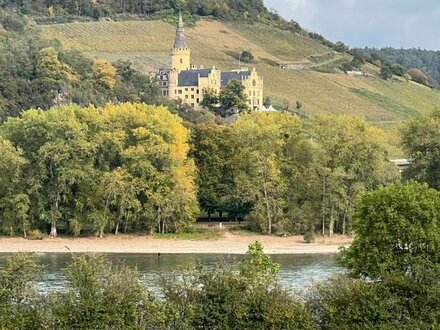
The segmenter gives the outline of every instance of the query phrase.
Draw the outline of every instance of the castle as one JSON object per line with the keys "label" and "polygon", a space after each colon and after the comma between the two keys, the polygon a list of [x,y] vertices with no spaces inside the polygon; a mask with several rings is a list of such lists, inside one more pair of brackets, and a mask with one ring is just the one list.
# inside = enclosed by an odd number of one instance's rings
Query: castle
{"label": "castle", "polygon": [[251,110],[261,110],[263,106],[263,78],[257,74],[255,68],[251,70],[245,69],[224,72],[214,67],[205,69],[191,64],[191,51],[186,42],[184,26],[182,17],[179,13],[179,17],[174,45],[171,51],[171,69],[162,69],[155,75],[155,79],[159,86],[162,96],[185,103],[196,109],[200,109],[203,98],[204,91],[211,90],[218,94],[222,88],[232,80],[236,80],[242,83],[245,88],[245,93],[248,99],[248,105]]}

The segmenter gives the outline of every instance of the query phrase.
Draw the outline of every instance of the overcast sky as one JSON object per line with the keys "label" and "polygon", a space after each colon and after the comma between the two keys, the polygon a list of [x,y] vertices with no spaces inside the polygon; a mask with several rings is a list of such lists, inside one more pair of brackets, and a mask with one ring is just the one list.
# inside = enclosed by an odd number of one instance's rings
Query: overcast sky
{"label": "overcast sky", "polygon": [[413,47],[436,50],[440,50],[440,0],[265,0],[266,7],[276,9],[280,15],[287,19],[293,19],[300,23],[302,27],[321,34],[331,41],[342,41],[353,47],[357,46],[361,47],[366,46],[385,47],[385,46],[409,48]]}

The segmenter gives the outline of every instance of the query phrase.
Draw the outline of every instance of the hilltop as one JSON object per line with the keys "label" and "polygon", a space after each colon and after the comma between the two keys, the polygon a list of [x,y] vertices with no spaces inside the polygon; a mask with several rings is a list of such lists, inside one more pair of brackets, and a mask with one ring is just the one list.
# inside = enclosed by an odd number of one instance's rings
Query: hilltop
{"label": "hilltop", "polygon": [[[393,146],[398,143],[395,132],[398,124],[412,117],[416,117],[433,110],[440,102],[440,92],[415,83],[396,78],[386,81],[379,78],[379,68],[367,63],[362,69],[369,76],[359,76],[347,75],[335,69],[342,63],[351,60],[350,55],[335,52],[314,39],[260,23],[244,24],[206,19],[202,19],[193,27],[187,29],[188,42],[192,50],[192,58],[195,63],[227,69],[238,67],[238,53],[248,49],[255,57],[254,62],[246,65],[255,67],[265,78],[265,93],[275,105],[285,106],[287,101],[292,108],[298,100],[303,106],[301,110],[308,115],[323,114],[346,114],[363,117],[368,121],[387,128],[391,156],[400,156],[400,151]],[[146,73],[169,65],[169,52],[175,33],[173,25],[160,20],[151,21],[99,22],[73,23],[42,26],[44,37],[59,40],[65,48],[79,51],[90,57],[104,58],[114,61],[121,58],[131,60],[136,68]],[[280,69],[279,63],[291,63],[294,69]]]}

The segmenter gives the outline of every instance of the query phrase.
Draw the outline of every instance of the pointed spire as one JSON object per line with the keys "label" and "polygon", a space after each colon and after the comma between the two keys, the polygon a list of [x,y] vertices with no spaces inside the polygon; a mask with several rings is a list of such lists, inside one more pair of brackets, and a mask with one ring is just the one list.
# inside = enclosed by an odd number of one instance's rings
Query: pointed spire
{"label": "pointed spire", "polygon": [[179,12],[179,17],[178,24],[178,28],[184,28],[183,18],[182,17],[180,10]]}
{"label": "pointed spire", "polygon": [[176,37],[175,41],[174,46],[175,49],[182,48],[187,48],[186,40],[185,35],[184,25],[182,17],[181,12],[179,12],[179,16],[176,33]]}

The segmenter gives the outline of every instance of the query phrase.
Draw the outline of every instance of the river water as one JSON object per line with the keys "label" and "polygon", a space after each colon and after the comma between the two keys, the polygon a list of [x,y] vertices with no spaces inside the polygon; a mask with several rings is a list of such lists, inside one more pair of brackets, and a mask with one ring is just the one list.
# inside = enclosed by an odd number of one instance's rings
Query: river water
{"label": "river water", "polygon": [[[181,267],[192,264],[198,261],[205,265],[213,265],[220,262],[228,264],[239,261],[244,256],[230,255],[202,254],[162,254],[159,258],[157,254],[107,254],[108,259],[113,262],[122,262],[129,266],[137,267],[143,281],[154,288],[155,283],[159,275],[177,270]],[[301,290],[308,287],[312,281],[322,281],[339,272],[343,272],[343,269],[337,263],[337,255],[273,255],[271,259],[281,265],[281,269],[279,275],[279,281],[286,287],[294,291]],[[71,255],[62,253],[46,253],[34,255],[36,260],[39,264],[45,265],[43,280],[38,285],[40,292],[47,292],[53,290],[64,290],[66,282],[63,270],[71,259]],[[0,266],[4,265],[9,254],[0,254]]]}

